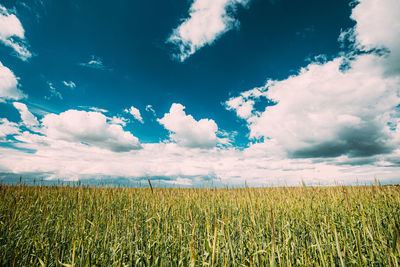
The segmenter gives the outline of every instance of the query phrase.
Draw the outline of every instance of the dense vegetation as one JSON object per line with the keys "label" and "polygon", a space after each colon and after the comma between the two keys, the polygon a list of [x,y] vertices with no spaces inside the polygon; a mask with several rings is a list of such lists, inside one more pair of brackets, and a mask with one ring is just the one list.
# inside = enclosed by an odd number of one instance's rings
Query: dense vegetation
{"label": "dense vegetation", "polygon": [[393,186],[345,187],[249,188],[225,189],[109,188],[30,186],[4,186],[0,186],[0,265],[87,266],[97,265],[108,266],[136,265],[141,266],[196,266],[200,265],[221,266],[232,266],[243,265],[256,266],[275,265],[279,266],[316,265],[326,266],[365,265],[399,266],[400,258],[400,188]]}

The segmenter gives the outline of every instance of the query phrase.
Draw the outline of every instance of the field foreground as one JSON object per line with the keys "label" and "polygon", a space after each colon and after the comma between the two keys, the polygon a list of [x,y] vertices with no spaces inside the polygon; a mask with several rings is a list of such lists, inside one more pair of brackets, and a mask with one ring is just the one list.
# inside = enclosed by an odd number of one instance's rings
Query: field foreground
{"label": "field foreground", "polygon": [[251,188],[231,189],[163,189],[56,187],[0,186],[0,265],[30,266],[34,265],[51,266],[122,266],[127,265],[150,266],[191,266],[207,265],[214,266],[317,265],[326,266],[365,265],[399,266],[400,257],[400,188],[394,186],[346,187]]}

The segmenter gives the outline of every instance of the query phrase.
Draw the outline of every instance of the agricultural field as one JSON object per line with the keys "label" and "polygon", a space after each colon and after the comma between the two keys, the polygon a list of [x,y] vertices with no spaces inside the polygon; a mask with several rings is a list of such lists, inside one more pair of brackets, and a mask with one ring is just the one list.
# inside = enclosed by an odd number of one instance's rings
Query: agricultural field
{"label": "agricultural field", "polygon": [[396,186],[312,187],[305,186],[301,187],[201,189],[143,188],[107,188],[60,186],[4,186],[0,187],[0,265],[7,266],[221,266],[399,266],[400,259],[400,188]]}

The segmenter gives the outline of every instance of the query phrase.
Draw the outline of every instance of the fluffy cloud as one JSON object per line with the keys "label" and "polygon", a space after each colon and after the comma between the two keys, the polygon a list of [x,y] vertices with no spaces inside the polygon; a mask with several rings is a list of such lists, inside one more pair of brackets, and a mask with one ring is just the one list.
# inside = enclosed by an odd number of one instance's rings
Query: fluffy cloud
{"label": "fluffy cloud", "polygon": [[18,100],[26,96],[18,89],[18,80],[10,69],[6,67],[0,62],[0,102],[3,102],[8,99],[13,100]]}
{"label": "fluffy cloud", "polygon": [[250,137],[257,137],[263,136],[278,140],[291,156],[310,157],[328,157],[344,155],[355,156],[367,156],[390,152],[393,146],[391,142],[392,137],[387,125],[393,115],[395,107],[400,103],[398,94],[399,80],[391,78],[382,78],[382,68],[377,67],[377,58],[373,55],[364,55],[351,62],[351,68],[343,73],[340,69],[341,58],[322,64],[315,63],[302,70],[299,75],[291,77],[286,80],[277,82],[270,82],[265,89],[265,96],[277,102],[277,105],[269,107],[261,114],[249,119]]}
{"label": "fluffy cloud", "polygon": [[[110,118],[99,112],[72,110],[68,110],[59,114],[47,113],[40,122],[37,119],[28,109],[26,105],[15,101],[12,105],[19,111],[22,121],[19,125],[16,123],[10,122],[6,119],[1,119],[1,124],[2,138],[8,135],[18,134],[15,139],[33,146],[24,148],[36,149],[37,145],[44,144],[47,146],[54,144],[65,143],[71,146],[86,147],[90,146],[108,150],[118,153],[141,149],[142,147],[137,137],[133,136],[130,132],[123,129],[127,121],[125,118],[115,117]],[[30,131],[22,131],[21,125],[25,126]]]}
{"label": "fluffy cloud", "polygon": [[154,178],[168,184],[194,185],[199,186],[213,181],[214,186],[218,184],[243,185],[246,180],[248,185],[300,185],[300,180],[304,180],[307,184],[331,184],[335,182],[354,183],[356,175],[362,181],[373,181],[373,176],[379,174],[380,181],[387,182],[398,178],[399,167],[377,166],[352,166],[332,165],[322,162],[314,162],[309,159],[280,159],[268,151],[275,150],[271,144],[260,143],[241,151],[231,148],[206,150],[185,148],[174,143],[143,144],[143,149],[124,153],[118,153],[97,147],[57,140],[45,143],[42,136],[24,132],[17,139],[23,143],[17,143],[19,147],[36,151],[31,153],[4,147],[0,147],[0,172],[22,174],[24,178],[26,173],[36,173],[45,174],[45,179],[78,179],[104,177],[126,177],[135,181],[141,180],[145,177]]}
{"label": "fluffy cloud", "polygon": [[143,123],[143,118],[141,116],[139,109],[138,109],[133,106],[132,105],[129,109],[125,109],[124,112],[129,113],[137,120],[142,123]]}
{"label": "fluffy cloud", "polygon": [[0,118],[0,141],[3,141],[9,135],[19,134],[20,132],[18,124],[14,123],[15,122],[10,122],[5,118]]}
{"label": "fluffy cloud", "polygon": [[17,54],[20,59],[25,60],[29,59],[32,55],[28,49],[25,40],[25,32],[23,27],[21,23],[17,17],[13,14],[8,11],[4,6],[0,5],[0,40],[3,44],[12,48]]}
{"label": "fluffy cloud", "polygon": [[[19,142],[9,144],[19,149],[0,146],[0,172],[20,174],[36,172],[42,174],[49,179],[55,178],[126,177],[135,181],[148,177],[161,180],[164,184],[201,185],[207,182],[235,184],[264,185],[298,185],[302,179],[308,184],[331,184],[335,182],[354,183],[356,178],[365,183],[372,181],[375,176],[383,182],[397,182],[400,171],[400,130],[399,97],[400,80],[395,61],[398,45],[397,17],[393,17],[397,2],[389,0],[382,1],[364,0],[353,11],[352,17],[357,20],[357,26],[347,33],[354,42],[354,50],[348,55],[341,56],[329,61],[311,63],[297,74],[280,81],[268,81],[265,85],[242,93],[226,103],[227,108],[235,111],[249,126],[251,138],[261,138],[243,150],[232,147],[214,147],[220,141],[216,123],[210,119],[197,120],[186,114],[182,105],[173,103],[169,112],[158,120],[170,133],[171,142],[142,144],[142,149],[119,153],[120,149],[115,149],[115,142],[128,143],[122,136],[132,134],[123,130],[124,120],[117,117],[110,118],[100,113],[70,110],[60,114],[48,114],[42,121],[40,134],[19,130],[18,125],[4,119],[0,121],[0,136],[12,135]],[[258,101],[265,102],[266,108],[256,110],[254,104]],[[367,21],[388,24],[366,26]],[[379,31],[393,31],[379,38]],[[117,130],[110,130],[115,125]],[[192,149],[197,148],[214,148],[210,149]]]}
{"label": "fluffy cloud", "polygon": [[129,121],[129,120],[123,117],[115,116],[114,116],[110,119],[109,117],[109,121],[113,124],[118,124],[122,126],[123,127],[125,127],[127,122]]}
{"label": "fluffy cloud", "polygon": [[244,97],[241,96],[232,98],[226,102],[226,108],[229,110],[233,110],[236,112],[237,116],[243,119],[245,119],[249,118],[252,114],[254,107],[255,102],[253,100],[249,99],[245,99]]}
{"label": "fluffy cloud", "polygon": [[184,106],[180,104],[175,103],[171,105],[169,113],[166,113],[163,118],[159,119],[158,118],[158,122],[163,125],[166,129],[170,131],[170,138],[174,141],[183,146],[191,148],[214,148],[219,141],[219,138],[217,137],[218,127],[214,120],[208,119],[202,119],[197,121],[190,115],[186,115]]}
{"label": "fluffy cloud", "polygon": [[400,75],[400,19],[399,19],[400,1],[396,0],[363,0],[353,9],[351,18],[357,22],[354,28],[351,32],[351,38],[355,40],[357,48],[366,51],[376,49],[387,49],[389,53],[385,62],[384,63],[386,74]]}
{"label": "fluffy cloud", "polygon": [[37,127],[39,124],[39,123],[36,117],[30,112],[25,104],[17,102],[14,102],[13,104],[14,106],[19,112],[23,123],[26,127],[31,128]]}
{"label": "fluffy cloud", "polygon": [[189,17],[178,26],[169,37],[167,41],[177,46],[179,52],[175,56],[182,62],[203,46],[212,44],[217,38],[226,32],[237,26],[239,22],[232,16],[238,6],[245,6],[250,0],[194,0],[189,11]]}
{"label": "fluffy cloud", "polygon": [[[354,50],[349,55],[341,56],[327,62],[315,62],[300,70],[298,74],[281,81],[268,81],[265,86],[248,91],[226,102],[227,108],[236,111],[237,115],[247,121],[250,132],[250,137],[257,138],[263,137],[268,142],[274,141],[291,157],[336,157],[340,156],[355,157],[369,157],[382,154],[394,153],[398,146],[395,122],[400,115],[397,108],[400,103],[400,77],[396,69],[400,64],[396,60],[400,44],[399,18],[394,10],[400,5],[398,1],[364,0],[354,8],[352,18],[358,20],[355,28],[347,32],[354,43]],[[253,107],[255,98],[264,97],[278,104],[268,107],[262,112],[256,112]],[[390,50],[383,56],[375,53],[377,48]],[[367,49],[374,52],[365,53]],[[365,52],[358,53],[360,49]]]}
{"label": "fluffy cloud", "polygon": [[[330,184],[334,182],[352,183],[356,175],[362,182],[371,181],[377,173],[381,181],[388,182],[398,178],[395,174],[399,172],[400,150],[387,156],[378,155],[368,158],[353,158],[354,165],[349,165],[347,158],[339,157],[331,160],[331,162],[308,159],[287,159],[276,141],[256,143],[243,150],[229,147],[210,149],[197,149],[189,148],[173,142],[163,143],[143,144],[139,150],[130,150],[120,154],[120,145],[115,146],[116,141],[123,145],[126,140],[122,135],[131,133],[123,131],[121,125],[114,125],[111,118],[105,117],[102,113],[71,110],[58,114],[49,114],[45,116],[40,127],[36,128],[39,132],[22,131],[17,124],[4,119],[0,120],[0,136],[3,141],[8,134],[19,142],[8,141],[10,146],[0,146],[0,172],[21,175],[25,178],[31,173],[35,173],[47,179],[65,179],[72,180],[102,177],[125,177],[133,181],[140,181],[145,177],[159,181],[166,185],[200,186],[205,183],[239,185],[243,185],[245,180],[250,185],[298,185],[301,178],[308,184]],[[190,117],[181,121],[183,125],[200,123],[184,113],[182,117]],[[175,104],[176,111],[183,112],[183,106]],[[167,114],[176,114],[171,106],[172,112]]]}
{"label": "fluffy cloud", "polygon": [[78,143],[85,143],[118,152],[129,151],[142,148],[137,138],[129,132],[124,130],[120,124],[111,124],[107,122],[107,117],[101,113],[95,112],[90,112],[74,110],[68,110],[58,115],[56,114],[47,114],[42,120],[42,131],[49,139],[61,140]]}

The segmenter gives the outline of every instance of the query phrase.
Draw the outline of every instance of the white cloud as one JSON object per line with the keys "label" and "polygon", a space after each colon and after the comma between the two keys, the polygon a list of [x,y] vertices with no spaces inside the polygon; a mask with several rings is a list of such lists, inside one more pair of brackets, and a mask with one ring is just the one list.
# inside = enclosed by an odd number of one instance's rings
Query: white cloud
{"label": "white cloud", "polygon": [[356,45],[359,49],[368,50],[376,48],[382,48],[390,50],[390,54],[384,64],[387,74],[400,74],[400,21],[399,17],[400,1],[396,0],[363,0],[353,9],[351,17],[357,22],[353,31],[354,36],[353,39],[356,39]]}
{"label": "white cloud", "polygon": [[[50,114],[42,124],[49,129],[41,131],[41,135],[18,129],[17,125],[4,120],[0,122],[0,134],[2,125],[7,125],[7,132],[20,142],[11,143],[21,150],[1,146],[0,151],[0,172],[20,174],[34,172],[45,174],[47,178],[128,177],[138,180],[146,176],[162,179],[165,184],[200,185],[210,181],[243,185],[245,180],[250,185],[299,185],[302,179],[308,184],[331,184],[335,182],[354,183],[356,178],[362,183],[372,182],[375,176],[383,182],[399,182],[400,164],[400,117],[398,113],[400,78],[395,71],[396,44],[391,43],[390,53],[384,56],[353,52],[352,61],[346,56],[341,56],[329,61],[311,63],[297,74],[280,81],[268,81],[266,85],[242,93],[227,104],[227,108],[238,111],[238,116],[246,121],[253,137],[265,137],[243,150],[232,147],[214,147],[218,141],[218,128],[214,120],[204,119],[198,121],[185,113],[183,105],[173,104],[170,111],[158,120],[170,133],[171,142],[142,144],[142,149],[118,153],[114,145],[116,141],[127,143],[121,136],[130,133],[123,130],[123,121],[97,113],[92,119],[91,112],[70,110],[60,114]],[[263,110],[258,109],[251,103],[272,98],[278,103]],[[379,1],[383,7],[395,9],[388,1]],[[368,7],[364,3],[374,3],[366,0],[355,9]],[[395,31],[384,38],[398,38]],[[118,127],[114,134],[109,128],[113,125]],[[381,20],[397,21],[395,17],[385,18]],[[369,18],[379,24],[378,18]],[[361,18],[357,23],[358,27],[362,26]],[[377,35],[370,29],[371,36]],[[375,15],[366,10],[366,14]],[[393,12],[387,11],[388,16]]]}
{"label": "white cloud", "polygon": [[96,69],[105,70],[109,70],[109,68],[108,68],[103,64],[103,60],[101,58],[94,55],[92,55],[90,60],[87,62],[77,64],[84,67],[86,67]]}
{"label": "white cloud", "polygon": [[240,96],[232,98],[226,102],[226,108],[229,110],[234,110],[239,117],[243,119],[247,119],[248,118],[252,115],[253,109],[255,103],[253,100],[247,99],[246,100],[243,96]]}
{"label": "white cloud", "polygon": [[25,95],[19,90],[18,85],[18,78],[16,78],[14,74],[10,69],[6,67],[0,62],[0,102],[6,102],[4,101],[8,99],[11,100],[18,100],[25,97]]}
{"label": "white cloud", "polygon": [[174,180],[169,181],[165,181],[166,183],[176,185],[180,185],[189,186],[193,185],[193,181],[191,179],[178,177]]}
{"label": "white cloud", "polygon": [[265,89],[265,96],[279,103],[274,106],[267,107],[265,111],[248,119],[251,137],[267,137],[278,141],[291,156],[310,157],[324,157],[345,155],[356,156],[367,156],[390,152],[393,146],[391,142],[392,136],[387,126],[387,122],[391,121],[395,108],[400,102],[398,89],[400,84],[398,78],[383,78],[383,73],[379,65],[379,58],[373,55],[364,55],[351,62],[351,68],[343,73],[340,69],[342,58],[338,58],[324,64],[311,64],[297,75],[282,81],[269,82]]}
{"label": "white cloud", "polygon": [[[378,174],[381,181],[389,182],[398,178],[395,174],[400,171],[400,150],[388,156],[378,156],[374,159],[367,161],[361,158],[353,158],[354,166],[350,165],[347,157],[339,157],[327,163],[322,161],[316,162],[310,159],[287,159],[277,142],[257,143],[242,151],[231,147],[209,149],[189,148],[172,142],[164,143],[143,144],[138,151],[130,147],[135,141],[129,132],[125,132],[120,125],[113,124],[112,119],[100,113],[72,110],[59,114],[48,114],[42,121],[40,133],[21,131],[16,123],[11,123],[4,119],[0,121],[0,134],[5,142],[6,135],[12,135],[18,142],[7,141],[16,148],[0,147],[0,172],[13,174],[38,173],[48,179],[52,178],[74,180],[97,177],[130,177],[136,181],[146,177],[154,177],[166,184],[173,184],[185,186],[199,186],[205,183],[242,184],[246,181],[250,185],[298,185],[302,179],[309,184],[331,184],[336,181],[353,182],[356,175],[361,182],[372,181],[374,176]],[[190,119],[181,122],[194,123]],[[360,167],[357,160],[366,165]],[[368,162],[379,162],[372,165]],[[389,167],[397,162],[395,166]]]}
{"label": "white cloud", "polygon": [[39,123],[36,117],[30,112],[25,104],[18,102],[13,102],[14,107],[19,111],[23,124],[27,127],[31,129],[38,126],[39,124]]}
{"label": "white cloud", "polygon": [[113,124],[118,124],[124,127],[126,126],[126,124],[129,120],[123,117],[120,117],[114,116],[110,119],[108,120]]}
{"label": "white cloud", "polygon": [[110,150],[116,152],[125,152],[142,148],[137,137],[133,136],[130,132],[123,129],[126,124],[127,119],[115,116],[110,118],[99,112],[88,111],[68,110],[59,114],[49,113],[45,114],[40,123],[35,116],[30,112],[25,104],[18,102],[13,102],[14,107],[19,111],[22,121],[19,125],[14,123],[10,123],[7,119],[2,119],[2,128],[5,136],[9,134],[21,133],[20,125],[24,125],[31,131],[26,131],[15,137],[16,139],[29,144],[37,145],[37,142],[47,145],[61,141],[67,142],[71,145],[78,144],[88,145]]}
{"label": "white cloud", "polygon": [[129,113],[136,119],[134,120],[137,120],[142,123],[144,123],[140,113],[139,109],[138,109],[133,106],[132,105],[129,109],[125,109],[124,112]]}
{"label": "white cloud", "polygon": [[185,19],[173,32],[166,41],[175,45],[176,45],[179,51],[175,56],[182,62],[187,58],[193,54],[203,46],[212,44],[217,38],[226,32],[238,26],[239,22],[232,16],[238,6],[245,6],[250,0],[194,0],[189,11],[189,18]]}
{"label": "white cloud", "polygon": [[72,89],[76,88],[76,84],[72,81],[66,82],[68,81],[63,81],[63,84],[68,87]]}
{"label": "white cloud", "polygon": [[[315,62],[300,70],[298,74],[281,81],[268,81],[264,87],[252,89],[226,102],[227,108],[235,110],[238,116],[247,121],[251,137],[257,138],[264,137],[267,142],[275,141],[290,157],[336,157],[344,155],[348,157],[369,157],[381,154],[393,153],[399,146],[395,132],[388,125],[393,125],[400,115],[396,107],[400,104],[400,74],[396,69],[400,64],[397,59],[400,45],[399,18],[396,11],[400,2],[389,0],[384,1],[364,0],[353,9],[352,18],[358,20],[355,28],[350,31],[350,40],[355,41],[355,49],[368,50],[375,48],[387,48],[391,52],[382,57],[374,53],[360,54],[355,50],[349,56],[341,56],[329,61]],[[254,100],[262,96],[277,103],[261,112],[254,111]]]}
{"label": "white cloud", "polygon": [[156,116],[156,113],[152,105],[147,105],[145,108],[145,110],[148,112],[150,112],[154,115],[152,116]]}
{"label": "white cloud", "polygon": [[12,135],[19,134],[20,132],[18,124],[13,122],[8,121],[6,118],[0,118],[0,141],[3,141],[8,135]]}
{"label": "white cloud", "polygon": [[186,115],[184,106],[180,104],[175,103],[171,105],[169,113],[164,114],[163,118],[156,120],[167,129],[170,131],[170,139],[176,142],[180,145],[187,147],[194,148],[213,148],[221,140],[217,137],[218,127],[214,120],[210,119],[202,119],[197,121],[190,115]]}
{"label": "white cloud", "polygon": [[47,114],[42,120],[42,132],[48,137],[52,139],[73,142],[81,142],[118,152],[121,152],[133,150],[141,148],[138,138],[134,136],[129,132],[124,130],[120,124],[107,123],[107,117],[101,113],[95,112],[90,112],[74,110],[68,110],[58,115],[56,114]]}
{"label": "white cloud", "polygon": [[103,113],[108,113],[108,110],[95,107],[89,107],[88,109],[92,111]]}
{"label": "white cloud", "polygon": [[345,166],[316,162],[309,159],[283,159],[275,156],[273,145],[262,143],[254,145],[243,151],[232,149],[217,149],[207,150],[186,148],[173,143],[143,144],[143,149],[123,153],[119,153],[93,146],[87,146],[76,142],[72,143],[61,140],[43,140],[42,136],[31,134],[25,132],[19,136],[19,140],[25,142],[16,144],[20,147],[37,151],[30,153],[0,146],[0,171],[19,174],[31,172],[44,173],[47,178],[65,178],[72,179],[100,177],[131,177],[135,179],[143,179],[143,177],[156,177],[162,179],[165,183],[187,185],[191,184],[200,186],[211,181],[227,184],[239,184],[243,185],[246,180],[249,185],[299,185],[302,179],[309,184],[332,184],[340,181],[350,183],[355,181],[355,177],[364,182],[373,180],[376,174],[381,181],[397,180],[400,167],[374,166],[370,165],[358,166]]}
{"label": "white cloud", "polygon": [[49,96],[45,96],[45,99],[49,100],[53,98],[54,97],[58,98],[62,100],[63,99],[62,95],[55,87],[52,82],[47,82],[47,83],[49,87],[50,94]]}
{"label": "white cloud", "polygon": [[32,56],[31,52],[28,50],[25,39],[25,32],[23,27],[19,19],[13,14],[7,10],[4,6],[0,5],[0,40],[3,44],[12,48],[17,54],[19,58],[25,61]]}

